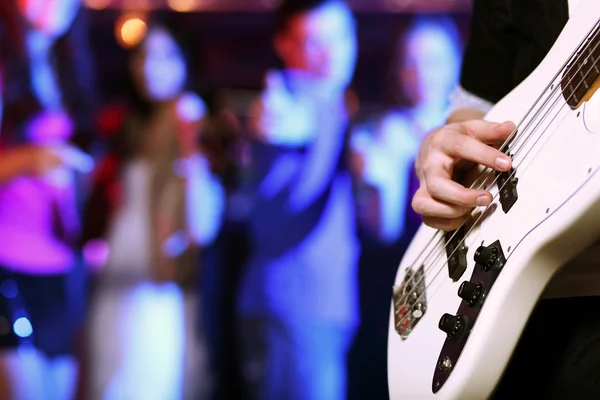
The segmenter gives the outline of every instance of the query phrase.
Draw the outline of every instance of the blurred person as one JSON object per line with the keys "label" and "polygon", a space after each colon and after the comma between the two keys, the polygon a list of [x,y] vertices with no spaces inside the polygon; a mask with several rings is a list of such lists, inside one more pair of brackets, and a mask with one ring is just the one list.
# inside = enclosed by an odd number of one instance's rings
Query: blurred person
{"label": "blurred person", "polygon": [[359,249],[355,234],[352,182],[347,167],[346,141],[350,117],[347,90],[353,75],[357,52],[355,21],[347,4],[340,0],[284,0],[276,10],[276,31],[273,44],[285,67],[267,74],[265,89],[252,107],[249,125],[253,138],[251,163],[254,198],[249,225],[251,253],[244,269],[238,297],[238,309],[242,347],[242,366],[248,397],[256,399],[325,400],[345,399],[346,375],[346,357],[358,322],[356,269]]}
{"label": "blurred person", "polygon": [[195,333],[196,294],[192,291],[199,247],[209,244],[216,236],[220,226],[223,203],[222,188],[200,146],[198,134],[202,129],[206,108],[202,98],[187,89],[190,80],[189,69],[182,44],[167,24],[151,21],[145,39],[129,53],[128,62],[131,97],[122,130],[98,170],[86,215],[85,250],[89,258],[105,264],[96,281],[90,313],[90,382],[87,399],[101,399],[202,399],[210,384],[205,368],[205,352]]}
{"label": "blurred person", "polygon": [[444,123],[451,95],[459,76],[461,52],[461,39],[453,18],[446,16],[416,16],[399,37],[394,54],[390,76],[392,92],[392,106],[381,115],[371,119],[366,123],[359,126],[353,131],[352,146],[355,156],[354,170],[361,184],[376,188],[379,206],[375,208],[372,204],[365,204],[365,216],[374,209],[380,211],[378,215],[362,218],[364,227],[382,243],[391,244],[403,238],[408,242],[420,224],[420,220],[412,221],[416,215],[409,205],[416,186],[413,165],[421,142],[428,132]]}
{"label": "blurred person", "polygon": [[[4,398],[9,399],[11,396],[11,390],[6,369],[6,363],[0,363],[0,398]],[[3,90],[2,70],[0,66],[0,127],[2,122],[3,102],[2,94]]]}
{"label": "blurred person", "polygon": [[6,371],[6,385],[10,393],[5,398],[19,400],[65,400],[73,398],[78,374],[77,343],[83,322],[85,281],[78,249],[79,227],[78,198],[83,195],[81,175],[74,172],[89,172],[93,165],[93,159],[68,142],[90,142],[94,96],[92,66],[85,25],[78,0],[58,0],[50,1],[21,0],[0,2],[0,52],[3,82],[2,93],[4,106],[0,146],[0,294],[0,368]]}
{"label": "blurred person", "polygon": [[409,205],[417,184],[413,166],[420,144],[427,132],[444,123],[450,95],[458,79],[461,51],[460,36],[452,18],[448,16],[419,15],[412,18],[395,42],[390,70],[391,106],[378,115],[369,115],[366,122],[357,125],[352,134],[351,144],[357,203],[357,222],[362,251],[359,266],[361,325],[351,352],[349,399],[388,398],[387,369],[387,341],[390,301],[392,290],[391,286],[400,261],[421,220]]}
{"label": "blurred person", "polygon": [[246,171],[244,160],[247,138],[242,120],[218,93],[210,93],[205,98],[209,106],[209,113],[206,119],[201,137],[202,145],[215,172],[221,179],[225,193],[226,205],[221,228],[217,239],[208,246],[203,246],[200,259],[202,273],[197,275],[198,309],[198,332],[206,344],[208,362],[213,384],[210,399],[240,398],[242,390],[235,321],[235,292],[240,270],[248,252],[245,231],[248,205],[250,197],[242,184]]}

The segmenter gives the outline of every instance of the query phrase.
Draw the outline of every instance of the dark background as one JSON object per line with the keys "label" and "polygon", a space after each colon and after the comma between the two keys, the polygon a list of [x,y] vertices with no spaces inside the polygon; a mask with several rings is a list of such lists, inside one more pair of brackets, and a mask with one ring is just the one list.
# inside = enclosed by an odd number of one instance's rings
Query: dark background
{"label": "dark background", "polygon": [[[279,64],[271,46],[271,37],[273,32],[272,15],[267,12],[203,12],[185,13],[165,12],[184,32],[196,74],[195,89],[206,96],[225,89],[234,89],[228,97],[244,102],[246,90],[260,90],[264,71]],[[414,14],[381,12],[358,12],[356,16],[358,24],[359,58],[355,75],[354,86],[362,102],[379,104],[386,101],[388,83],[389,63],[398,35]],[[96,57],[100,88],[104,99],[113,100],[117,98],[126,78],[125,50],[116,42],[114,30],[115,23],[121,12],[115,9],[91,11],[92,45]],[[452,13],[464,35],[468,34],[469,11]]]}

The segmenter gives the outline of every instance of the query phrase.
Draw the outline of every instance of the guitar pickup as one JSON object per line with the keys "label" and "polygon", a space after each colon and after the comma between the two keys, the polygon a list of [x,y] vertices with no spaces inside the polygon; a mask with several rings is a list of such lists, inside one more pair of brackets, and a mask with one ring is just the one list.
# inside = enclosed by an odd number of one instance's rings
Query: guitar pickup
{"label": "guitar pickup", "polygon": [[503,172],[497,172],[497,184],[499,191],[499,200],[502,206],[503,211],[506,213],[511,209],[518,199],[518,195],[517,188],[518,179],[515,175],[516,171],[513,167],[509,171]]}
{"label": "guitar pickup", "polygon": [[467,269],[467,255],[468,249],[464,243],[464,238],[465,236],[464,231],[465,227],[463,226],[455,231],[447,232],[445,233],[447,262],[449,277],[455,282],[459,280]]}

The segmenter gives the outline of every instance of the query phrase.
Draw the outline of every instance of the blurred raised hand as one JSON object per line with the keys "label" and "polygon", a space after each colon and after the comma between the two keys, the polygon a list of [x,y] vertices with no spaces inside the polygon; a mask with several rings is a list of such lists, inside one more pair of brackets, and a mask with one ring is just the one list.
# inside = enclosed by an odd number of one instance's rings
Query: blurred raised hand
{"label": "blurred raised hand", "polygon": [[317,131],[315,114],[316,112],[314,104],[308,100],[291,93],[285,82],[284,76],[278,71],[271,71],[266,74],[265,88],[261,95],[252,105],[250,111],[249,125],[251,133],[256,139],[277,145],[288,146],[303,146],[313,141]]}

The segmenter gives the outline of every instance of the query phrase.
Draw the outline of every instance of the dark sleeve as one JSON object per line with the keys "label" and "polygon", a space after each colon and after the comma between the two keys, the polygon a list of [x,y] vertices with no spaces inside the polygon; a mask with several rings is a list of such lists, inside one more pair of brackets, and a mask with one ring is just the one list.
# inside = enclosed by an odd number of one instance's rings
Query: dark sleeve
{"label": "dark sleeve", "polygon": [[522,40],[514,26],[511,19],[509,0],[474,0],[469,41],[464,51],[460,81],[463,88],[479,97],[491,102],[496,103],[515,87],[514,72],[517,54]]}
{"label": "dark sleeve", "polygon": [[307,148],[303,147],[280,146],[257,140],[251,139],[250,142],[251,161],[252,159],[251,178],[252,184],[255,188],[264,180],[269,173],[279,157],[288,154],[305,154]]}
{"label": "dark sleeve", "polygon": [[252,144],[252,162],[253,166],[250,181],[254,191],[254,207],[249,219],[250,225],[251,239],[255,244],[260,246],[263,256],[270,259],[275,259],[291,249],[299,245],[314,228],[320,220],[330,195],[331,182],[326,188],[310,206],[300,212],[291,212],[288,205],[291,187],[287,185],[268,199],[263,197],[258,191],[258,187],[278,158],[291,152],[305,154],[306,149],[277,146],[255,140]]}

